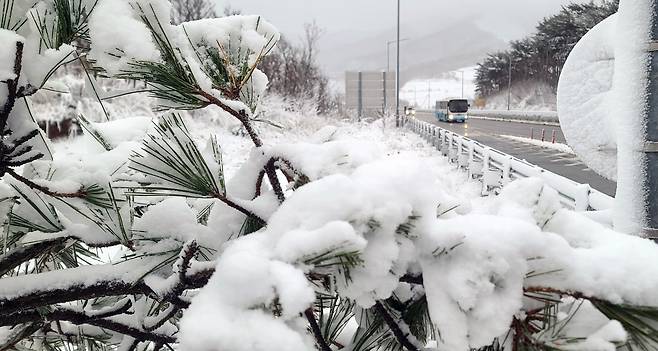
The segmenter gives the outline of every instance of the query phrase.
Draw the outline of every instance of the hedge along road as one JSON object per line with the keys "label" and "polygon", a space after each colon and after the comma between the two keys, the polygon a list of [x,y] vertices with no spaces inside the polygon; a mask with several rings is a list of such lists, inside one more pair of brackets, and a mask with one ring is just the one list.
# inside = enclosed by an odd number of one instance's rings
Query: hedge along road
{"label": "hedge along road", "polygon": [[556,138],[556,142],[565,144],[565,138],[559,126],[527,122],[502,121],[489,119],[470,118],[466,123],[453,123],[439,122],[433,113],[427,112],[418,112],[416,116],[419,120],[425,121],[477,141],[483,144],[536,165],[550,171],[568,178],[579,183],[588,184],[593,188],[614,197],[616,190],[616,183],[600,176],[590,169],[574,155],[549,148],[542,147],[525,142],[503,137],[510,136],[528,138],[533,134],[535,139],[541,139],[542,130],[544,130],[545,140],[551,143],[554,130]]}

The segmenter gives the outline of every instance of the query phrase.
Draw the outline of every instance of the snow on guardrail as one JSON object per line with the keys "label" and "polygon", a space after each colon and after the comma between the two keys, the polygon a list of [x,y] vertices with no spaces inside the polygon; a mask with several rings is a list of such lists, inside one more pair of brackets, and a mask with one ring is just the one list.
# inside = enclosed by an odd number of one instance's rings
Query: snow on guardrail
{"label": "snow on guardrail", "polygon": [[468,115],[475,117],[482,117],[500,119],[509,120],[513,120],[548,123],[559,123],[559,120],[557,112],[551,111],[519,111],[497,110],[470,110]]}
{"label": "snow on guardrail", "polygon": [[428,141],[459,167],[468,171],[469,176],[481,180],[483,187],[483,194],[499,189],[515,179],[531,177],[539,177],[560,194],[562,204],[567,208],[578,211],[606,211],[612,208],[615,199],[592,188],[587,184],[581,184],[489,147],[476,141],[415,118],[411,118],[404,121],[407,127]]}

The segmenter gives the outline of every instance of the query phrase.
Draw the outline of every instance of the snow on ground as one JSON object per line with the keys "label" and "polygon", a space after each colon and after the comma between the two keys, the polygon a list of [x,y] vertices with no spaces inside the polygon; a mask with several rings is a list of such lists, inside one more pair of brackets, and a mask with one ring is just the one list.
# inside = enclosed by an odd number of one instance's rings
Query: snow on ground
{"label": "snow on ground", "polygon": [[[272,146],[282,143],[308,142],[324,127],[333,126],[337,128],[337,138],[358,141],[367,141],[376,145],[382,152],[391,157],[407,158],[412,157],[423,157],[427,163],[427,171],[432,173],[437,180],[437,185],[447,192],[457,194],[464,199],[478,197],[481,189],[478,182],[466,180],[466,173],[458,170],[420,137],[408,130],[395,128],[393,120],[356,123],[333,117],[320,117],[309,111],[287,111],[277,99],[271,99],[266,105],[266,116],[275,126],[263,123],[256,125],[265,145]],[[229,180],[248,158],[253,145],[250,139],[244,135],[238,122],[222,115],[221,110],[210,108],[187,115],[185,120],[199,145],[206,145],[211,135],[216,136],[224,153],[224,169]],[[90,142],[86,137],[76,137],[71,139],[56,141],[54,145],[56,159],[69,159],[95,153],[89,146]],[[123,102],[121,106],[133,104]],[[154,113],[147,117],[156,118]],[[132,103],[138,103],[136,98]]]}
{"label": "snow on ground", "polygon": [[[560,209],[559,195],[538,179],[528,179],[510,184],[500,196],[480,198],[480,183],[471,180],[424,141],[409,130],[393,128],[391,121],[353,123],[334,118],[319,117],[307,111],[289,112],[274,100],[265,104],[265,116],[272,124],[259,124],[258,128],[266,146],[307,141],[308,145],[324,140],[358,141],[379,148],[382,158],[353,169],[351,174],[334,174],[301,187],[272,215],[264,231],[235,240],[219,257],[218,265],[231,274],[216,274],[194,300],[182,323],[181,342],[185,349],[211,349],[222,342],[236,342],[246,346],[253,330],[270,330],[263,340],[274,341],[283,336],[290,350],[306,349],[309,341],[294,339],[307,332],[297,317],[314,298],[296,258],[331,240],[343,238],[363,255],[364,264],[353,272],[353,284],[339,287],[341,294],[366,307],[371,306],[373,298],[385,298],[397,287],[397,277],[388,273],[403,274],[414,264],[425,273],[425,287],[433,323],[445,334],[440,346],[453,350],[466,350],[482,346],[508,330],[511,320],[523,306],[523,287],[551,287],[566,291],[577,291],[614,302],[657,306],[655,272],[657,246],[649,241],[617,233],[577,213]],[[238,168],[250,155],[253,146],[235,122],[216,110],[208,110],[184,116],[195,139],[203,146],[211,134],[222,144],[227,178],[238,174]],[[56,159],[85,157],[87,139],[77,138],[55,144]],[[382,235],[364,237],[350,223],[349,218],[364,220],[376,215],[382,222]],[[419,214],[420,220],[402,245],[391,235],[398,222],[411,214]],[[253,309],[254,305],[267,305],[274,291],[278,291],[284,314],[277,319]],[[608,320],[586,332],[585,337],[609,325]],[[634,252],[632,259],[620,259],[626,252]],[[436,257],[439,248],[453,248]],[[550,272],[528,277],[528,272]],[[436,212],[448,214],[433,219]],[[302,241],[300,235],[314,239]],[[235,329],[234,321],[243,322]],[[532,261],[527,257],[542,257]]]}
{"label": "snow on ground", "polygon": [[567,144],[555,143],[544,141],[533,139],[522,137],[507,135],[501,135],[501,137],[506,138],[512,140],[530,144],[544,148],[552,149],[564,153],[575,154],[571,148]]}
{"label": "snow on ground", "polygon": [[[510,108],[513,110],[530,111],[556,111],[557,99],[554,89],[547,84],[539,82],[529,81],[523,82],[513,82],[511,90]],[[484,109],[491,110],[508,110],[508,93],[507,86],[504,86],[498,94],[493,95],[486,98]]]}
{"label": "snow on ground", "polygon": [[464,86],[463,95],[465,99],[475,99],[475,81],[476,67],[467,67],[447,73],[445,73],[438,78],[427,79],[427,80],[416,79],[409,82],[404,85],[401,90],[401,99],[408,102],[418,108],[427,109],[434,109],[436,102],[448,98],[462,97],[462,71],[464,76]]}

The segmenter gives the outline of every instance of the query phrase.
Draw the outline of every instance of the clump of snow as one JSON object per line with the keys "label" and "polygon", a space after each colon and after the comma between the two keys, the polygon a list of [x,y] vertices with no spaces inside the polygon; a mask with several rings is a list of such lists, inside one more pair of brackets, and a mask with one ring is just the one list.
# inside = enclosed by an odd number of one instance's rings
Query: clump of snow
{"label": "clump of snow", "polygon": [[0,53],[0,81],[3,81],[11,79],[15,79],[16,76],[14,71],[14,67],[16,60],[16,53],[17,43],[24,43],[24,38],[12,31],[4,29],[0,29],[0,45],[3,49]]}
{"label": "clump of snow", "polygon": [[244,48],[248,50],[250,65],[256,63],[256,59],[270,50],[278,42],[280,35],[274,26],[273,26],[259,16],[243,16],[239,15],[220,18],[206,19],[188,22],[181,24],[182,29],[191,42],[197,45],[203,44],[212,46],[219,45],[222,50],[240,50]]}
{"label": "clump of snow", "polygon": [[[98,64],[109,72],[115,74],[126,68],[128,63],[134,60],[156,61],[160,58],[160,54],[152,38],[152,34],[141,20],[138,14],[128,1],[120,0],[100,0],[91,17],[89,23],[90,34],[92,41],[90,56],[96,60]],[[143,11],[150,11],[150,7],[146,7]]]}

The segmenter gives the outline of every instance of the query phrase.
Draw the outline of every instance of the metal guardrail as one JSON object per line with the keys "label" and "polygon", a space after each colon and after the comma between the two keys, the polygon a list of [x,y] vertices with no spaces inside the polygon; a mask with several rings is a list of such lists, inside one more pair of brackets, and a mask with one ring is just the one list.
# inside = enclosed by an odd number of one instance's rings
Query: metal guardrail
{"label": "metal guardrail", "polygon": [[548,123],[559,124],[559,120],[557,112],[545,111],[523,111],[491,110],[471,110],[469,113],[473,116],[497,119],[516,121],[521,121],[541,123]]}
{"label": "metal guardrail", "polygon": [[[559,120],[557,112],[545,111],[519,111],[511,110],[513,111],[501,110],[475,110],[471,109],[469,112],[469,117],[474,118],[480,118],[500,120],[538,123],[549,124],[559,124]],[[416,111],[434,114],[436,110],[421,110]]]}
{"label": "metal guardrail", "polygon": [[476,178],[482,182],[484,194],[498,190],[510,182],[519,178],[537,177],[542,179],[560,194],[562,204],[567,208],[578,211],[600,211],[612,209],[614,198],[593,189],[587,184],[581,184],[489,147],[476,141],[415,118],[409,118],[404,121],[407,127],[428,141],[459,167],[468,171],[469,177]]}

